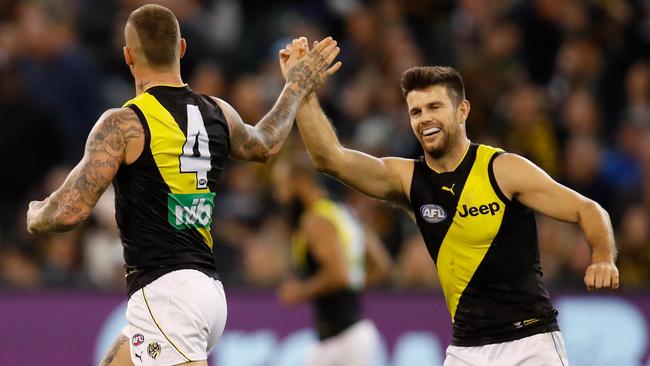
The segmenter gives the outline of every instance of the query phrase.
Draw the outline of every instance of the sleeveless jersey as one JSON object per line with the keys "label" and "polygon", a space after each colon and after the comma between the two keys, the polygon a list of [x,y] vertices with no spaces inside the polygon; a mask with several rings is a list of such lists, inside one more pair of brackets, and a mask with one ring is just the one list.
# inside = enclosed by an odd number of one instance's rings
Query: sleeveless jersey
{"label": "sleeveless jersey", "polygon": [[127,272],[127,288],[128,296],[164,274],[179,269],[197,269],[214,278],[218,277],[213,254],[211,228],[215,191],[220,182],[222,170],[229,151],[229,129],[222,111],[211,98],[193,93],[189,87],[153,86],[124,105],[136,112],[143,126],[145,142],[142,154],[133,164],[120,166],[113,183],[116,196],[116,218],[123,246]]}
{"label": "sleeveless jersey", "polygon": [[410,194],[411,205],[428,250],[436,265],[441,285],[453,323],[452,345],[461,346],[476,346],[513,340],[539,333],[558,330],[556,319],[557,313],[550,302],[548,293],[541,280],[542,272],[540,267],[536,225],[534,213],[515,200],[509,200],[500,190],[494,177],[492,166],[494,158],[503,151],[484,145],[471,144],[467,153],[457,168],[453,172],[438,173],[429,168],[423,156],[415,162]]}
{"label": "sleeveless jersey", "polygon": [[[321,340],[337,335],[362,318],[362,312],[359,292],[365,283],[364,246],[364,237],[363,230],[357,220],[345,207],[327,199],[322,199],[309,206],[304,214],[314,215],[329,221],[334,227],[343,251],[348,270],[348,286],[320,296],[313,301],[316,324],[316,330]],[[292,247],[292,261],[300,278],[308,278],[316,274],[320,270],[320,265],[310,253],[308,243],[304,233],[299,231],[293,234]]]}

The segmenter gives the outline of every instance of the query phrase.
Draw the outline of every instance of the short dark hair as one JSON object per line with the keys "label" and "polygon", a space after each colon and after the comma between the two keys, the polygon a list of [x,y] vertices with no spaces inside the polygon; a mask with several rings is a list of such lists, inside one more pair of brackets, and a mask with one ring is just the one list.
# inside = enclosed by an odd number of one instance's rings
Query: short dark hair
{"label": "short dark hair", "polygon": [[132,12],[129,17],[127,23],[131,24],[137,33],[145,56],[150,65],[156,67],[163,67],[172,65],[176,61],[178,56],[177,52],[180,36],[179,24],[175,16],[168,8],[154,4],[149,4],[141,7]]}
{"label": "short dark hair", "polygon": [[443,85],[447,89],[449,96],[452,100],[457,105],[465,99],[465,92],[463,80],[459,72],[452,67],[438,66],[420,66],[410,68],[403,73],[401,79],[401,85],[403,96],[406,97],[410,91],[423,89],[435,85]]}

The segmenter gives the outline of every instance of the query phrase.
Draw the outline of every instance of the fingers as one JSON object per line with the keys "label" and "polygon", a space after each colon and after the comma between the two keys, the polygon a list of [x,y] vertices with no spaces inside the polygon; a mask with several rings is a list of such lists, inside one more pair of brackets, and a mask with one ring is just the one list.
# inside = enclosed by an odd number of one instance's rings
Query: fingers
{"label": "fingers", "polygon": [[290,51],[286,48],[279,51],[279,59],[284,62],[286,62],[290,56]]}
{"label": "fingers", "polygon": [[613,263],[596,263],[589,266],[586,271],[584,279],[585,284],[590,292],[591,291],[602,289],[606,289],[617,290],[619,286],[619,275],[618,270]]}
{"label": "fingers", "polygon": [[616,270],[612,277],[612,288],[613,290],[617,290],[618,289],[620,284],[619,279],[619,273],[617,268]]}
{"label": "fingers", "polygon": [[342,62],[340,61],[338,61],[332,66],[328,69],[326,71],[327,75],[330,76],[337,72],[340,68],[342,66]]}
{"label": "fingers", "polygon": [[340,48],[338,47],[333,47],[331,51],[325,56],[324,61],[324,65],[326,66],[331,64],[336,57],[340,52]]}
{"label": "fingers", "polygon": [[329,36],[318,42],[314,45],[313,50],[316,53],[321,53],[322,50],[333,42],[335,42],[331,36]]}
{"label": "fingers", "polygon": [[589,291],[593,291],[595,287],[595,278],[593,266],[589,266],[586,271],[586,273],[584,279],[585,284],[588,290]]}
{"label": "fingers", "polygon": [[611,286],[611,276],[612,278],[610,271],[603,271],[602,275],[602,279],[601,288],[610,288]]}

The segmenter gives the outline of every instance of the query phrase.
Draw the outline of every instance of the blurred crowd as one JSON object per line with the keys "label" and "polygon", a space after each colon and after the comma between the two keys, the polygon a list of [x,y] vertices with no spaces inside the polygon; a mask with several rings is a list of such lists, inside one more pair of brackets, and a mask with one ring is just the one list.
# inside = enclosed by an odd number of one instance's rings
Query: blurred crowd
{"label": "blurred crowd", "polygon": [[[189,48],[182,62],[182,76],[194,91],[222,97],[235,107],[249,124],[258,121],[273,104],[283,85],[276,53],[294,37],[304,35],[311,41],[331,34],[340,44],[343,69],[320,90],[321,101],[345,145],[379,156],[418,157],[422,152],[411,130],[399,84],[400,73],[414,65],[449,65],[461,70],[472,107],[467,128],[471,140],[497,146],[531,159],[559,181],[599,202],[611,214],[620,255],[618,260],[623,288],[632,291],[650,288],[650,0],[399,0],[247,1],[225,0],[161,0],[178,17]],[[29,200],[42,199],[57,187],[81,156],[86,135],[102,111],[117,106],[134,96],[133,80],[122,58],[123,27],[129,12],[146,2],[137,0],[0,0],[0,156],[4,156],[0,189],[0,286],[7,288],[124,288],[124,271],[110,188],[102,199],[88,222],[68,234],[31,236],[26,233],[24,217]],[[213,235],[219,270],[228,286],[273,287],[288,273],[288,250],[291,229],[282,209],[274,202],[269,177],[271,164],[230,162],[216,200]],[[428,289],[438,288],[434,266],[415,226],[402,211],[363,196],[330,179],[326,183],[333,196],[346,203],[383,242],[394,259],[393,274],[384,287]],[[544,281],[554,290],[579,290],[590,259],[589,249],[577,227],[539,216],[538,223]],[[295,133],[285,149],[303,149]]]}

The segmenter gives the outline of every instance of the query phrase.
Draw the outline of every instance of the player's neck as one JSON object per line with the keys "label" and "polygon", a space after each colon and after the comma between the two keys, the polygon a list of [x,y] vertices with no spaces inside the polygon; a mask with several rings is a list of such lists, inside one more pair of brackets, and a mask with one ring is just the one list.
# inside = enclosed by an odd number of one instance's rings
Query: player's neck
{"label": "player's neck", "polygon": [[168,72],[160,72],[149,70],[143,70],[134,76],[135,81],[136,95],[141,94],[149,88],[157,85],[180,86],[185,85],[178,70],[171,70]]}
{"label": "player's neck", "polygon": [[441,173],[454,171],[460,164],[469,149],[471,141],[465,137],[461,142],[457,143],[451,150],[439,158],[435,158],[429,154],[425,152],[425,159],[428,166],[437,173]]}

